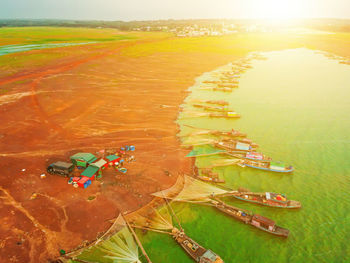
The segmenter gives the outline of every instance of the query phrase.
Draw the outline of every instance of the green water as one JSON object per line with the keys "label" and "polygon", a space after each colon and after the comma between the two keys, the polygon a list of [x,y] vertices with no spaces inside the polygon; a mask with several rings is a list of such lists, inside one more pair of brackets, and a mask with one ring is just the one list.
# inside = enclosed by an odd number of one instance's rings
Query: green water
{"label": "green water", "polygon": [[12,45],[0,46],[0,56],[14,53],[28,51],[33,50],[37,50],[51,48],[65,47],[69,46],[82,45],[94,43],[97,43],[95,42],[85,42],[83,43],[54,43],[36,44]]}
{"label": "green water", "polygon": [[[277,224],[290,230],[290,236],[286,239],[274,236],[232,219],[211,208],[197,205],[175,204],[174,207],[187,234],[202,245],[216,252],[226,262],[350,262],[350,204],[349,200],[350,180],[350,66],[340,64],[312,51],[303,49],[263,53],[268,59],[264,61],[252,60],[252,68],[241,76],[239,88],[229,94],[198,89],[202,80],[210,78],[215,72],[206,73],[199,77],[186,101],[195,98],[228,100],[232,108],[243,116],[237,120],[197,118],[179,120],[183,133],[188,133],[189,129],[181,125],[185,123],[204,128],[228,130],[234,128],[244,132],[260,146],[259,150],[265,154],[295,167],[294,173],[289,175],[261,171],[249,168],[231,167],[215,168],[226,181],[226,185],[232,188],[244,187],[254,191],[270,191],[286,193],[289,199],[301,201],[304,208],[297,210],[280,209],[260,206],[228,198],[225,201],[239,207],[247,209],[275,220]],[[169,236],[153,233],[143,235],[138,232],[150,257],[153,262],[182,263],[193,262]],[[207,165],[216,157],[199,157],[196,162],[199,167]],[[221,71],[231,67],[227,65],[216,71]]]}

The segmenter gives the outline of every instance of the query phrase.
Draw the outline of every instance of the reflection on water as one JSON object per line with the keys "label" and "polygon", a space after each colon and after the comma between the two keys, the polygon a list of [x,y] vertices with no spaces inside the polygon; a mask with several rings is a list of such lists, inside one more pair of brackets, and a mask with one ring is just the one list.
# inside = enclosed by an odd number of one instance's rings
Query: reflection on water
{"label": "reflection on water", "polygon": [[[244,187],[257,192],[270,191],[286,193],[289,199],[302,201],[303,208],[299,210],[288,210],[264,207],[230,199],[224,200],[237,206],[274,219],[278,224],[291,230],[290,237],[286,240],[262,232],[232,219],[210,208],[194,205],[178,204],[174,206],[189,236],[218,254],[227,262],[349,262],[350,252],[348,244],[350,229],[350,204],[347,193],[350,189],[350,132],[350,66],[338,63],[312,51],[303,49],[264,53],[268,60],[252,60],[253,68],[241,75],[239,87],[231,93],[217,92],[200,89],[202,80],[211,79],[215,71],[203,74],[190,89],[192,93],[186,100],[185,109],[192,109],[188,102],[194,99],[217,100],[227,100],[232,108],[242,115],[241,119],[233,120],[202,117],[179,119],[183,134],[188,133],[191,129],[182,125],[187,124],[202,128],[227,130],[234,128],[248,134],[248,137],[260,145],[259,151],[275,159],[295,166],[294,174],[278,174],[260,171],[249,168],[234,167],[214,168],[226,181],[226,185],[232,188]],[[180,248],[168,237],[151,233],[142,237],[148,252],[154,262],[192,262]],[[196,163],[199,167],[207,166],[210,161],[219,158],[214,156],[197,158]],[[216,71],[228,70],[232,65],[226,65]]]}
{"label": "reflection on water", "polygon": [[41,44],[37,44],[17,45],[12,45],[0,46],[0,56],[3,55],[5,55],[13,53],[22,52],[32,50],[36,50],[50,48],[54,48],[71,46],[89,44],[94,43],[96,42],[87,42],[83,43],[57,43]]}

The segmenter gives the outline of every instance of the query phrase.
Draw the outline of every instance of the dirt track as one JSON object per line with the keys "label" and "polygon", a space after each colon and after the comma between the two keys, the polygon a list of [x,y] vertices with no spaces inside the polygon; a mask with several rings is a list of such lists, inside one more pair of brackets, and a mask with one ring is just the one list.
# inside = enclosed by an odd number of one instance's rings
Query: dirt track
{"label": "dirt track", "polygon": [[[58,255],[60,249],[70,250],[86,240],[91,240],[110,226],[109,220],[117,216],[120,211],[134,210],[151,200],[150,193],[166,188],[175,182],[178,173],[190,173],[191,160],[184,158],[186,151],[180,148],[176,137],[177,127],[175,122],[180,104],[187,95],[185,91],[193,82],[195,77],[218,66],[233,60],[232,56],[197,53],[160,53],[149,56],[136,58],[123,56],[118,52],[130,44],[123,44],[95,53],[59,61],[58,65],[51,64],[45,67],[28,69],[22,73],[6,76],[0,79],[0,87],[11,87],[10,93],[0,96],[0,167],[2,167],[0,179],[0,213],[2,220],[0,227],[0,262],[43,262]],[[118,147],[127,144],[136,146],[136,162],[127,165],[128,171],[127,175],[117,175],[113,169],[108,169],[101,181],[96,181],[87,189],[76,189],[67,184],[66,179],[53,175],[41,180],[39,175],[45,172],[46,165],[55,160],[67,160],[71,153],[82,151],[95,152],[105,147]],[[34,192],[39,194],[35,200],[29,200]],[[88,202],[88,196],[97,196],[94,200]]]}

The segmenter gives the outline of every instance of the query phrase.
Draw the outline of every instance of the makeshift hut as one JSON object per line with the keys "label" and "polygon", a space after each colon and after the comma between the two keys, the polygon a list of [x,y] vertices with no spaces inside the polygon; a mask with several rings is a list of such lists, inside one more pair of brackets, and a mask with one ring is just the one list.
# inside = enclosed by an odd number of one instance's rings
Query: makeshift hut
{"label": "makeshift hut", "polygon": [[86,167],[91,163],[97,160],[97,159],[93,154],[89,153],[77,153],[70,157],[70,158],[73,164],[74,164],[79,167]]}
{"label": "makeshift hut", "polygon": [[108,161],[106,159],[102,158],[90,164],[90,166],[97,167],[98,169],[98,176],[96,177],[101,178],[102,176],[102,170],[103,170],[108,167]]}

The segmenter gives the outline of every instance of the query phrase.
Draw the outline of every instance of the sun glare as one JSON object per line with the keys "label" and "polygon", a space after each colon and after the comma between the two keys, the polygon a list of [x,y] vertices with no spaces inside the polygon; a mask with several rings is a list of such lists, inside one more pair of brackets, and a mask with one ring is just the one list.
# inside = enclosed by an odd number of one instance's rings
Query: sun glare
{"label": "sun glare", "polygon": [[303,7],[302,1],[294,0],[259,0],[255,1],[253,10],[254,14],[253,13],[254,18],[265,19],[279,20],[284,19],[288,19],[301,18],[303,15]]}

